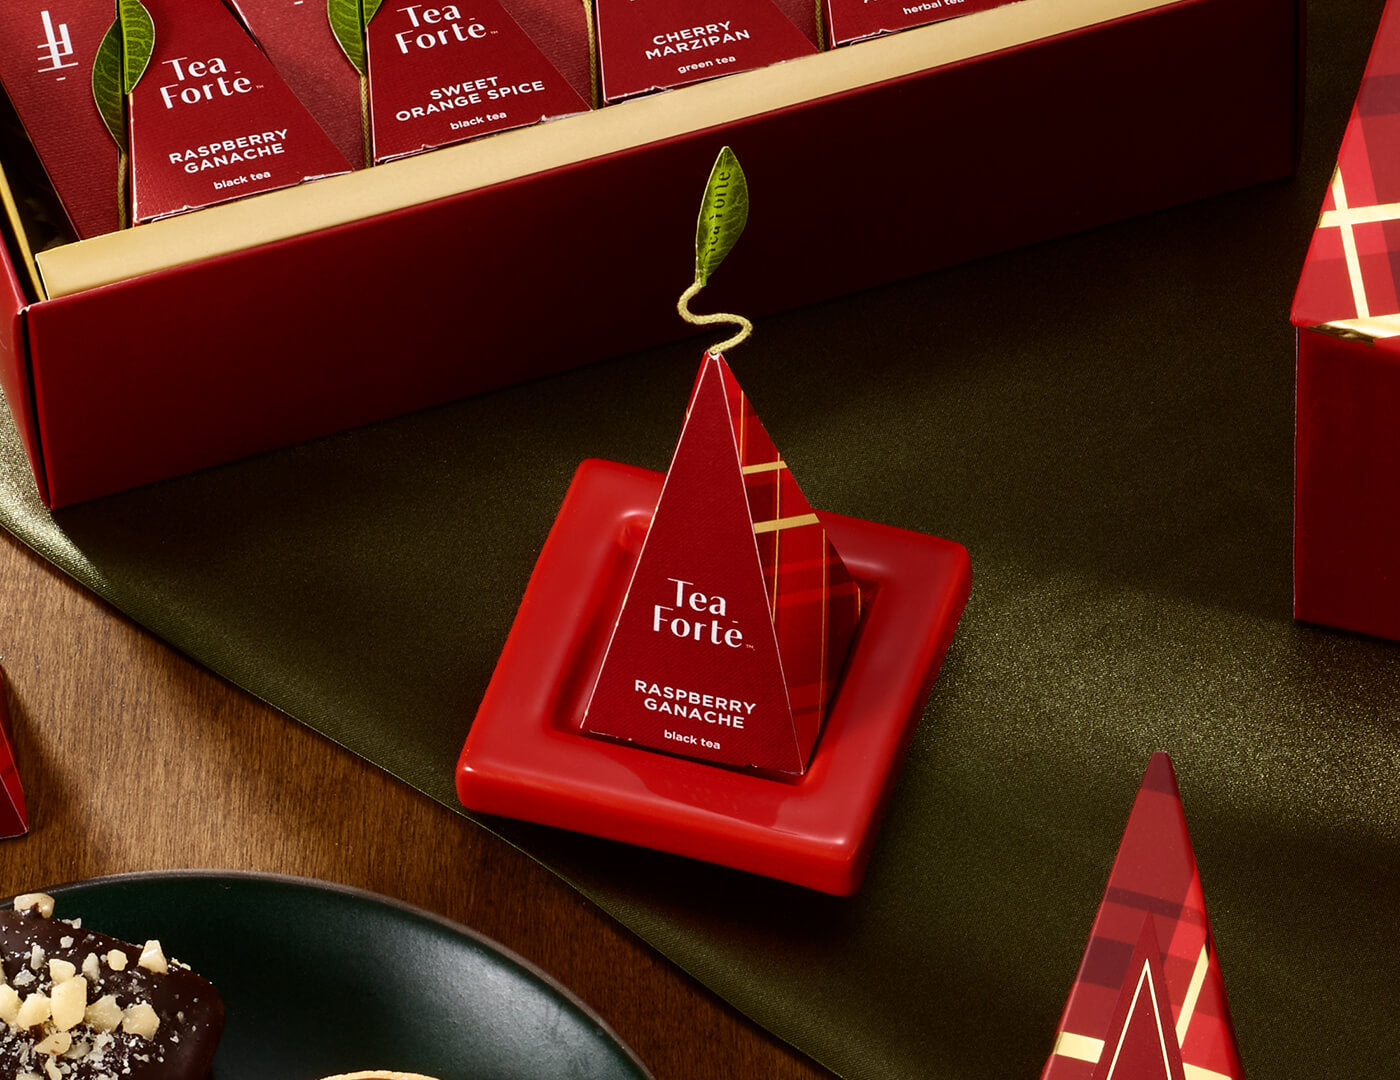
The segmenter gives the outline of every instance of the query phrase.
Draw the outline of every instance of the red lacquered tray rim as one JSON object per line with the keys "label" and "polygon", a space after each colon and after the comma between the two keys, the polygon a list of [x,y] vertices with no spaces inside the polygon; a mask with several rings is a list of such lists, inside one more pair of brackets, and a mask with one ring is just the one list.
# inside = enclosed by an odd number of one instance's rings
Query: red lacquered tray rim
{"label": "red lacquered tray rim", "polygon": [[572,731],[560,688],[591,620],[605,619],[609,628],[616,612],[597,612],[598,577],[615,555],[624,528],[645,526],[661,489],[662,474],[598,459],[580,464],[537,562],[503,651],[458,761],[457,794],[468,809],[554,826],[696,858],[846,896],[859,889],[885,802],[971,589],[970,562],[965,548],[951,541],[834,514],[820,515],[834,542],[870,600],[845,676],[808,771],[796,782],[773,780],[655,751],[596,739]]}

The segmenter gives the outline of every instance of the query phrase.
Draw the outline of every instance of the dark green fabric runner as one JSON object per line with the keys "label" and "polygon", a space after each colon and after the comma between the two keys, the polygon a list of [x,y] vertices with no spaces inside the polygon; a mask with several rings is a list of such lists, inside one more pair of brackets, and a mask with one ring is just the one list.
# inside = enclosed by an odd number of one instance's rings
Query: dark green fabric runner
{"label": "dark green fabric runner", "polygon": [[[1400,1057],[1394,976],[1400,965],[1394,921],[1400,889],[1400,647],[1290,620],[1293,347],[1287,308],[1379,12],[1377,0],[1350,0],[1311,11],[1307,135],[1299,177],[772,319],[731,360],[814,506],[954,538],[973,554],[974,593],[897,787],[864,891],[845,901],[679,859],[505,821],[490,822],[759,1022],[848,1077],[961,1079],[1035,1077],[1046,1055],[1143,766],[1157,748],[1174,754],[1249,1076],[1386,1076]],[[451,807],[453,765],[536,556],[578,460],[593,456],[664,468],[701,347],[692,341],[49,515],[38,504],[11,431],[4,446],[0,515],[16,535],[182,651]]]}

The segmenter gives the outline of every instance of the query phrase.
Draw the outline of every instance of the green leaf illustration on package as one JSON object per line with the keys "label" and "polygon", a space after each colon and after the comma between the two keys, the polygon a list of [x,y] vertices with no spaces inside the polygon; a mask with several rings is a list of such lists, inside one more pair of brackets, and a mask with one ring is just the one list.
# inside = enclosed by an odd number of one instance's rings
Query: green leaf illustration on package
{"label": "green leaf illustration on package", "polygon": [[95,56],[92,77],[92,90],[95,103],[103,122],[119,149],[118,178],[118,198],[120,218],[124,224],[128,218],[126,200],[126,175],[129,149],[128,144],[127,99],[146,71],[154,51],[155,29],[151,15],[140,0],[118,0],[115,20],[104,36]]}
{"label": "green leaf illustration on package", "polygon": [[327,0],[327,16],[332,32],[345,55],[360,77],[362,118],[367,166],[373,163],[370,127],[368,84],[367,32],[370,23],[381,6],[382,0]]}
{"label": "green leaf illustration on package", "polygon": [[695,254],[695,279],[678,300],[678,310],[685,320],[696,325],[730,323],[740,328],[736,334],[710,348],[709,352],[716,355],[743,342],[752,332],[752,323],[743,316],[728,313],[696,314],[689,310],[689,302],[705,285],[736,244],[746,225],[749,207],[747,180],[736,156],[730,147],[725,146],[721,150],[708,178],[697,220]]}

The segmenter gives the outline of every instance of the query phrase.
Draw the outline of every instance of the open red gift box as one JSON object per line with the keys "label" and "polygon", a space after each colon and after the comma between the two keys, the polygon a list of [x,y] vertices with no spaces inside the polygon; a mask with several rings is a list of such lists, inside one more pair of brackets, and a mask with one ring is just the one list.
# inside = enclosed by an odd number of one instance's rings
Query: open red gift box
{"label": "open red gift box", "polygon": [[[0,378],[45,501],[62,506],[678,337],[673,295],[688,278],[695,195],[720,145],[734,147],[762,206],[714,299],[753,314],[776,311],[1289,173],[1296,153],[1300,21],[1297,0],[1021,0],[998,8],[357,172],[30,254],[19,202],[5,191],[7,245],[0,271]],[[588,50],[583,10],[576,0],[547,0],[551,15]],[[814,4],[787,6],[806,13],[805,31],[816,38]]]}
{"label": "open red gift box", "polygon": [[1400,272],[1400,93],[1400,7],[1386,6],[1291,310],[1297,338],[1295,546],[1295,613],[1297,618],[1400,640]]}

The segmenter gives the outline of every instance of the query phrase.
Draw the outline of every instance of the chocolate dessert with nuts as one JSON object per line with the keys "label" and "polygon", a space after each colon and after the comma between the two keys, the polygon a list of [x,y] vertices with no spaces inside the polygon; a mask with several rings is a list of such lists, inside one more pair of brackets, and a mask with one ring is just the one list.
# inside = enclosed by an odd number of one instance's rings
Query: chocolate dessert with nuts
{"label": "chocolate dessert with nuts", "polygon": [[84,929],[80,920],[54,919],[54,899],[42,893],[16,897],[14,908],[0,913],[0,1077],[30,1080],[202,1080],[208,1074],[224,1023],[223,1003],[212,985],[175,959],[166,957],[158,940],[138,946]]}

